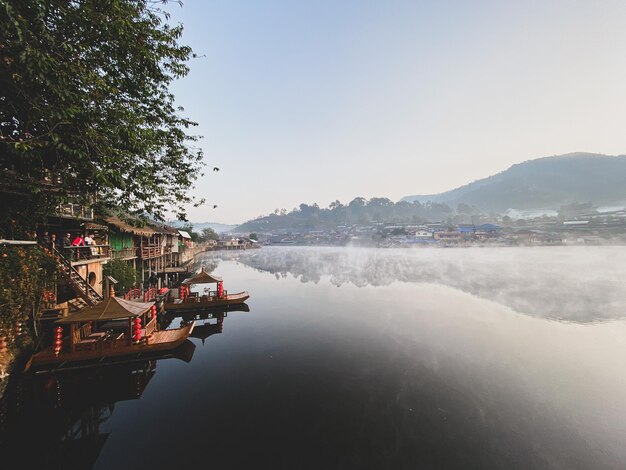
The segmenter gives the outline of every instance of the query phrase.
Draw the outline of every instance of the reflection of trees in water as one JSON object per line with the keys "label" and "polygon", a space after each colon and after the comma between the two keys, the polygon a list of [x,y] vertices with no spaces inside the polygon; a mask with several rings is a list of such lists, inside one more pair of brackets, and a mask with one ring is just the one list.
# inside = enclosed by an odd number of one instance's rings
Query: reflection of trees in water
{"label": "reflection of trees in water", "polygon": [[626,291],[620,280],[626,278],[626,268],[619,268],[623,273],[608,273],[602,261],[604,253],[577,251],[564,256],[562,251],[539,250],[530,248],[508,249],[439,249],[393,250],[331,248],[321,249],[281,247],[259,250],[239,256],[238,261],[260,271],[273,273],[277,279],[286,278],[290,275],[305,283],[310,282],[317,283],[325,276],[331,284],[339,287],[348,283],[359,287],[388,285],[395,281],[446,285],[480,297],[500,303],[520,312],[549,318],[576,321],[590,321],[598,319],[621,318],[626,310]]}
{"label": "reflection of trees in water", "polygon": [[204,255],[204,256],[201,255],[196,258],[193,264],[193,271],[199,270],[202,266],[208,272],[210,273],[216,270],[219,264],[220,259]]}
{"label": "reflection of trees in water", "polygon": [[0,446],[3,450],[3,461],[20,463],[20,468],[46,468],[45,464],[56,468],[80,469],[93,467],[110,433],[107,429],[106,423],[113,413],[117,402],[135,399],[140,397],[156,370],[156,359],[132,365],[127,365],[38,376],[31,374],[16,378],[7,389],[0,403]]}

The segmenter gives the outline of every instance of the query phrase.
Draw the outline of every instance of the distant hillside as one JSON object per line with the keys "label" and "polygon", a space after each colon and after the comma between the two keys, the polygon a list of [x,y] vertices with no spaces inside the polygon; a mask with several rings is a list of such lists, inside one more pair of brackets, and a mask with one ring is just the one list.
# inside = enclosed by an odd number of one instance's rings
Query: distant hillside
{"label": "distant hillside", "polygon": [[[208,227],[212,229],[219,234],[220,233],[230,232],[234,230],[238,225],[233,225],[218,223],[209,222],[205,222],[199,223],[193,222],[194,231],[199,232],[203,229]],[[176,227],[181,227],[186,224],[179,221],[174,221],[170,224]]]}
{"label": "distant hillside", "polygon": [[510,208],[517,209],[557,208],[561,205],[576,202],[592,202],[597,205],[620,204],[626,202],[626,155],[614,156],[585,153],[574,153],[558,156],[541,158],[513,165],[509,169],[497,174],[440,194],[405,196],[402,201],[426,203],[428,201],[447,204],[455,208],[458,203],[474,205],[484,211],[503,212]]}

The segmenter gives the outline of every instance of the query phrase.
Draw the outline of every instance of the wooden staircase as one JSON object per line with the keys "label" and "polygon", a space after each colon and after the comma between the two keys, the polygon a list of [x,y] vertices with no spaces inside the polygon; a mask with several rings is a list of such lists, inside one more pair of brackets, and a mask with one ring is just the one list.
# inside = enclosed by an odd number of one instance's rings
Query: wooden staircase
{"label": "wooden staircase", "polygon": [[96,292],[86,279],[82,277],[76,269],[72,266],[71,261],[61,254],[55,247],[53,249],[57,264],[57,271],[65,278],[75,291],[79,297],[70,302],[70,307],[74,309],[78,310],[87,306],[92,306],[97,304],[103,300],[102,296]]}

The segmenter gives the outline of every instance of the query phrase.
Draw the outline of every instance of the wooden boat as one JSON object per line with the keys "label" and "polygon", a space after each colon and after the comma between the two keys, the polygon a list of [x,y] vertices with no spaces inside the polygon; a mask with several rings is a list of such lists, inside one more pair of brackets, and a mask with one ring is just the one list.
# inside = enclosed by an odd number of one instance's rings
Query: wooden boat
{"label": "wooden boat", "polygon": [[[174,350],[184,342],[192,332],[195,324],[193,321],[177,329],[158,331],[156,312],[153,308],[154,302],[139,303],[115,297],[110,297],[96,306],[86,308],[76,313],[57,320],[55,330],[55,343],[50,347],[33,355],[26,365],[26,370],[57,364],[61,367],[82,363],[90,363],[97,365],[106,361],[113,357],[136,356],[156,352]],[[65,335],[67,329],[69,334]]]}
{"label": "wooden boat", "polygon": [[[231,294],[223,289],[223,280],[219,277],[208,273],[202,268],[199,272],[190,278],[184,281],[179,289],[179,298],[174,299],[170,297],[169,301],[166,301],[164,305],[165,311],[169,314],[176,314],[188,311],[206,310],[243,304],[250,296],[247,291]],[[217,284],[217,289],[214,291],[207,290],[203,296],[196,292],[192,292],[188,287],[198,284]]]}

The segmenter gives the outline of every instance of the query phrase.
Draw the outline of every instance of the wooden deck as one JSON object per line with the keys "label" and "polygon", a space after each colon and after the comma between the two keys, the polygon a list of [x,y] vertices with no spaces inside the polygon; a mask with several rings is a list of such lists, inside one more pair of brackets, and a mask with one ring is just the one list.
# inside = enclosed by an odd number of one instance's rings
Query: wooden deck
{"label": "wooden deck", "polygon": [[83,349],[74,351],[70,350],[69,340],[64,340],[62,352],[57,357],[51,347],[33,355],[27,364],[25,370],[34,367],[50,364],[61,364],[95,360],[105,358],[132,355],[145,352],[163,351],[176,348],[186,340],[194,329],[195,321],[181,328],[154,332],[138,345],[125,338],[109,340],[94,344],[90,349]]}

